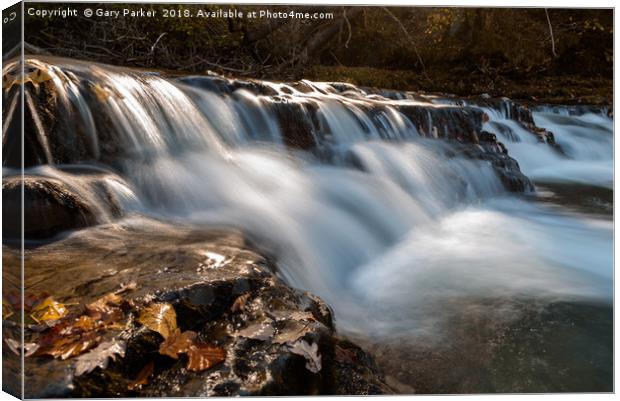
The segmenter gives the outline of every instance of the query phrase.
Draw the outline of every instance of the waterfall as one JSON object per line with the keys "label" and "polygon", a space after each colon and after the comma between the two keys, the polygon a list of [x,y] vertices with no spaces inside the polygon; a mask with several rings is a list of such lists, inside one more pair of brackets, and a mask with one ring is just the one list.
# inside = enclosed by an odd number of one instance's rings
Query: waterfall
{"label": "waterfall", "polygon": [[[516,162],[534,182],[549,180],[612,187],[612,122],[607,116],[590,113],[576,115],[550,108],[533,111],[531,124],[553,131],[558,147],[542,143],[505,100],[492,106],[408,93],[395,93],[332,83],[276,83],[253,80],[233,80],[216,75],[174,77],[49,57],[26,60],[30,71],[46,71],[45,79],[27,81],[27,113],[34,120],[26,132],[27,174],[73,179],[69,166],[104,168],[123,199],[124,212],[185,224],[234,226],[243,230],[261,249],[277,258],[279,273],[289,284],[316,293],[334,307],[338,328],[353,332],[392,334],[432,328],[446,302],[478,296],[611,299],[612,221],[556,209],[509,192],[505,179],[506,174],[520,174]],[[482,140],[481,131],[494,132],[509,151],[506,156],[497,142]],[[15,96],[16,85],[4,89],[4,97]],[[2,74],[14,74],[15,65],[7,64]],[[44,107],[53,107],[53,116],[42,114]],[[3,129],[3,144],[12,131]],[[4,117],[7,122],[13,117],[10,108]],[[10,166],[5,164],[3,174],[10,174]]]}

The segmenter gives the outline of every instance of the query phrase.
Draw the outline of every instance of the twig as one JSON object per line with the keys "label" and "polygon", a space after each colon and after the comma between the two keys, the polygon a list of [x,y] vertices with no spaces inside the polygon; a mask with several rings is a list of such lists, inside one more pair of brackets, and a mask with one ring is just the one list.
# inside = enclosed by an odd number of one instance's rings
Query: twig
{"label": "twig", "polygon": [[348,31],[348,36],[347,40],[345,44],[345,48],[348,48],[352,35],[352,30],[351,25],[348,18],[347,17],[346,13],[346,9],[343,9],[343,18],[347,25]]}
{"label": "twig", "polygon": [[150,52],[151,55],[154,52],[155,48],[160,40],[162,40],[160,39],[168,33],[166,32],[163,33],[159,35],[159,36],[151,47]]}
{"label": "twig", "polygon": [[555,42],[553,30],[549,15],[547,8],[545,8],[546,19],[547,19],[549,30],[551,39],[552,53],[554,58],[558,56],[557,55],[555,48]]}

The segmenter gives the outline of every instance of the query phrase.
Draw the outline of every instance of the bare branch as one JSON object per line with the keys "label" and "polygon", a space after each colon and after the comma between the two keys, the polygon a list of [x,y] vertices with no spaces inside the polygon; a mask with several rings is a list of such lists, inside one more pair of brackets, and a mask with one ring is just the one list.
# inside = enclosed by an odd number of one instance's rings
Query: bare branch
{"label": "bare branch", "polygon": [[549,30],[550,34],[552,50],[553,57],[556,59],[557,55],[555,47],[555,42],[553,30],[549,15],[547,8],[544,8],[545,12]]}

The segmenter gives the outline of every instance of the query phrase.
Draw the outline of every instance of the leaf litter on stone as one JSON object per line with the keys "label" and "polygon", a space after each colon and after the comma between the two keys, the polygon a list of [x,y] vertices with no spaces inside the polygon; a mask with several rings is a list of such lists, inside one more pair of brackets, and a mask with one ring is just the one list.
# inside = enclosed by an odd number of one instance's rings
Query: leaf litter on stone
{"label": "leaf litter on stone", "polygon": [[119,306],[122,301],[122,297],[120,295],[113,293],[109,293],[91,303],[86,305],[85,309],[88,315],[96,319],[105,319],[119,314]]}
{"label": "leaf litter on stone", "polygon": [[275,329],[266,321],[262,322],[256,323],[249,326],[232,334],[236,337],[239,336],[258,340],[265,341],[273,337],[275,333]]}
{"label": "leaf litter on stone", "polygon": [[179,329],[177,329],[171,334],[160,344],[159,353],[163,355],[168,356],[174,359],[178,359],[178,353],[187,353],[194,342],[195,338],[197,337],[197,333],[190,331],[186,331],[182,333]]}
{"label": "leaf litter on stone", "polygon": [[286,322],[284,326],[280,329],[278,333],[274,338],[275,343],[283,344],[287,343],[292,344],[294,343],[307,334],[305,333],[311,332],[313,328],[316,323],[311,321],[306,322],[295,320],[291,320]]}
{"label": "leaf litter on stone", "polygon": [[108,341],[100,344],[89,352],[77,358],[75,369],[75,376],[79,376],[92,371],[98,367],[102,369],[106,369],[110,360],[116,360],[117,355],[122,358],[125,356],[126,344],[124,341]]}
{"label": "leaf litter on stone", "polygon": [[73,335],[62,338],[54,343],[48,348],[41,351],[41,354],[49,355],[53,357],[62,359],[64,360],[81,354],[97,345],[101,339],[100,335],[95,332],[89,332],[79,335]]}
{"label": "leaf litter on stone", "polygon": [[165,303],[154,303],[145,308],[140,315],[138,321],[149,329],[157,332],[162,335],[166,339],[177,330],[177,322],[176,313],[172,305]]}
{"label": "leaf litter on stone", "polygon": [[210,345],[211,344],[195,344],[190,347],[188,354],[189,358],[187,366],[188,370],[197,372],[205,370],[224,362],[226,356],[226,352],[223,348]]}
{"label": "leaf litter on stone", "polygon": [[127,283],[122,283],[121,282],[120,287],[116,292],[115,290],[114,294],[121,294],[121,293],[135,290],[137,287],[137,283],[136,281],[132,281]]}
{"label": "leaf litter on stone", "polygon": [[288,347],[292,353],[303,356],[306,360],[306,364],[305,367],[310,371],[314,373],[318,373],[322,368],[321,363],[321,356],[318,352],[318,343],[308,344],[305,340],[301,340]]}
{"label": "leaf litter on stone", "polygon": [[226,356],[226,352],[223,348],[204,343],[200,343],[196,341],[198,334],[192,331],[188,331],[182,332],[177,328],[160,344],[159,353],[177,360],[179,354],[187,354],[189,359],[186,368],[192,371],[200,371],[205,370],[224,361]]}

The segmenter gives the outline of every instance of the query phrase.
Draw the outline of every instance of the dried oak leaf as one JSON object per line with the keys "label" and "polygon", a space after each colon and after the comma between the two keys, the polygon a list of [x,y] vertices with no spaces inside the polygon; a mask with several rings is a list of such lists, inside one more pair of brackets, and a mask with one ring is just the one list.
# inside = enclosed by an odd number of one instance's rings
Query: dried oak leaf
{"label": "dried oak leaf", "polygon": [[75,376],[81,376],[82,374],[90,372],[96,368],[106,369],[110,359],[115,361],[117,354],[121,357],[125,357],[126,343],[123,341],[107,341],[109,342],[104,342],[89,352],[77,358],[77,361],[75,367]]}
{"label": "dried oak leaf", "polygon": [[292,353],[303,356],[306,360],[306,364],[305,367],[310,371],[314,373],[318,373],[322,368],[321,363],[321,355],[318,354],[318,343],[308,344],[305,340],[300,340],[288,348]]}
{"label": "dried oak leaf", "polygon": [[128,390],[134,390],[139,388],[143,385],[148,384],[148,379],[152,374],[154,370],[154,363],[155,362],[151,361],[144,366],[138,374],[135,380],[131,382],[128,386]]}
{"label": "dried oak leaf", "polygon": [[38,323],[42,323],[59,320],[68,314],[69,312],[65,305],[61,303],[57,302],[51,297],[47,297],[47,298],[40,302],[33,308],[31,312],[30,317]]}
{"label": "dried oak leaf", "polygon": [[275,333],[275,329],[270,325],[268,321],[263,321],[265,322],[256,323],[249,326],[233,334],[235,336],[239,336],[258,340],[265,341],[273,337]]}
{"label": "dried oak leaf", "polygon": [[[10,338],[6,338],[5,342],[10,350],[17,355],[20,355],[20,342]],[[24,357],[28,357],[32,355],[39,349],[39,345],[35,343],[25,343],[23,348],[24,352]]]}
{"label": "dried oak leaf", "polygon": [[91,303],[86,305],[85,309],[88,315],[96,319],[106,319],[112,316],[116,316],[120,312],[118,308],[123,298],[119,295],[114,293],[109,293]]}
{"label": "dried oak leaf", "polygon": [[119,289],[113,293],[115,294],[120,294],[124,292],[131,291],[135,290],[137,287],[137,282],[135,281],[130,281],[132,282],[125,283],[121,283],[120,285],[120,289]]}
{"label": "dried oak leaf", "polygon": [[182,333],[179,329],[177,329],[167,337],[161,344],[159,349],[159,353],[163,355],[168,356],[172,358],[177,359],[179,353],[187,353],[192,345],[194,344],[194,341],[197,336],[197,333],[190,331],[186,331]]}
{"label": "dried oak leaf", "polygon": [[72,327],[72,328],[78,330],[85,332],[93,330],[100,326],[100,322],[91,317],[86,315],[83,315],[76,319]]}
{"label": "dried oak leaf", "polygon": [[210,368],[224,362],[226,356],[226,352],[223,348],[214,346],[209,344],[195,344],[190,347],[188,354],[189,358],[187,366],[187,370],[199,372]]}
{"label": "dried oak leaf", "polygon": [[292,344],[299,340],[300,338],[304,337],[307,333],[312,331],[316,324],[315,322],[309,321],[305,322],[297,320],[288,320],[285,324],[279,331],[277,335],[275,336],[273,341],[276,343],[283,344],[287,343]]}
{"label": "dried oak leaf", "polygon": [[149,329],[160,333],[165,339],[177,330],[177,322],[176,313],[172,305],[165,303],[154,303],[145,308],[140,315],[138,321]]}
{"label": "dried oak leaf", "polygon": [[95,346],[102,338],[95,332],[89,332],[81,335],[72,336],[63,338],[57,341],[50,347],[42,351],[41,354],[45,354],[57,358],[63,359],[64,360],[79,355]]}

